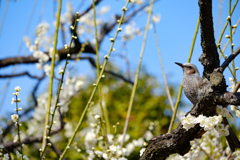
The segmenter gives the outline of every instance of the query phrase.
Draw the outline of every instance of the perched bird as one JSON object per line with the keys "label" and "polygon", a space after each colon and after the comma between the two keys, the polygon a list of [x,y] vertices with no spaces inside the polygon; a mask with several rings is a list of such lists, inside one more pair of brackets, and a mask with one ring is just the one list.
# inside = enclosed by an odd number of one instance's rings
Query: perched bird
{"label": "perched bird", "polygon": [[[183,77],[182,84],[184,92],[186,96],[191,102],[192,104],[196,104],[207,89],[211,89],[210,82],[207,80],[202,78],[197,68],[194,64],[188,63],[183,64],[175,62],[178,65],[183,69]],[[240,148],[240,142],[230,126],[226,118],[224,116],[223,121],[224,126],[229,125],[229,134],[226,138],[228,142],[230,148],[232,152],[234,152],[236,148]]]}

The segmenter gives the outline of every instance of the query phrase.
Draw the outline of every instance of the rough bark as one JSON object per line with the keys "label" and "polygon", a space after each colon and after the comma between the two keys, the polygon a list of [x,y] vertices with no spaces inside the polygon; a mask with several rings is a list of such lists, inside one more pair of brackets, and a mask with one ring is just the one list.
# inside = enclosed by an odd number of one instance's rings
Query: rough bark
{"label": "rough bark", "polygon": [[213,26],[212,13],[212,0],[199,0],[199,5],[200,13],[199,18],[200,16],[201,32],[201,44],[203,52],[200,57],[199,60],[202,64],[204,67],[204,71],[203,75],[209,79],[209,75],[212,73],[215,68],[219,67],[220,63],[219,57],[218,55],[217,48],[215,42]]}

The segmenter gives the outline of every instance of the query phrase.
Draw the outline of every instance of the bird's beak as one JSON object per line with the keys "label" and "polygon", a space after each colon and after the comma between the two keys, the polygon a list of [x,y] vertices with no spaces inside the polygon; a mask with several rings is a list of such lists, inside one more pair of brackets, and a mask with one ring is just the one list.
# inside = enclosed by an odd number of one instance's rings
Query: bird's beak
{"label": "bird's beak", "polygon": [[183,64],[181,63],[175,62],[175,64],[180,65],[178,66],[183,67]]}

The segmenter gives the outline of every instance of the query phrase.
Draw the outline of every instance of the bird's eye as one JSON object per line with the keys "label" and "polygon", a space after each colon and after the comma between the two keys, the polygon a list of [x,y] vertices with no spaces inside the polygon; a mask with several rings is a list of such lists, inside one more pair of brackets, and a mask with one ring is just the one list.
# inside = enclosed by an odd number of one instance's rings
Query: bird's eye
{"label": "bird's eye", "polygon": [[189,70],[194,68],[191,66],[186,66],[186,68],[190,69]]}

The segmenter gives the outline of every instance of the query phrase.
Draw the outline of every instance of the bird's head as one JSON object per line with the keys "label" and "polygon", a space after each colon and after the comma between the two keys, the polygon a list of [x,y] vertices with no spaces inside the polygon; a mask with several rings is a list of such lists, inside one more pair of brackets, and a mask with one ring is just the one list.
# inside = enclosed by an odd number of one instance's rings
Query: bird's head
{"label": "bird's head", "polygon": [[190,63],[186,63],[182,64],[177,62],[174,62],[181,67],[182,67],[183,71],[183,74],[186,75],[196,75],[200,76],[199,72],[197,68],[194,64]]}

